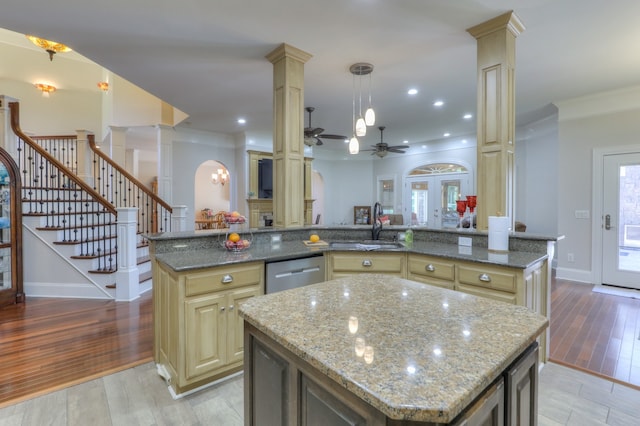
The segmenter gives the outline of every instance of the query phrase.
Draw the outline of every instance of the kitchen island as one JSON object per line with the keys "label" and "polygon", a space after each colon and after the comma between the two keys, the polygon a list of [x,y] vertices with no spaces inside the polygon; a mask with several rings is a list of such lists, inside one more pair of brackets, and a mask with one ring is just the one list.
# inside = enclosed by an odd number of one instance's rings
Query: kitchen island
{"label": "kitchen island", "polygon": [[239,307],[245,322],[245,424],[363,424],[410,425],[480,423],[491,417],[498,424],[511,424],[518,418],[535,422],[537,394],[537,338],[548,326],[548,319],[521,306],[515,306],[386,275],[364,274],[249,299]]}

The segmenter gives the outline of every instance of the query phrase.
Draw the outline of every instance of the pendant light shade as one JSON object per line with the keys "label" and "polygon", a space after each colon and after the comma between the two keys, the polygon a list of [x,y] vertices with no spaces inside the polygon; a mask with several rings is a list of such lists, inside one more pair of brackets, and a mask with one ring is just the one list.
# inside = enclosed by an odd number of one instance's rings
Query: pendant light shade
{"label": "pendant light shade", "polygon": [[371,106],[366,110],[365,114],[365,118],[364,119],[366,126],[373,126],[375,123],[375,112]]}
{"label": "pendant light shade", "polygon": [[355,127],[356,136],[357,136],[361,137],[366,135],[366,127],[365,118],[364,120],[361,116],[357,119]]}
{"label": "pendant light shade", "polygon": [[355,135],[350,139],[349,144],[349,153],[353,155],[358,154],[359,152],[359,142],[356,136]]}

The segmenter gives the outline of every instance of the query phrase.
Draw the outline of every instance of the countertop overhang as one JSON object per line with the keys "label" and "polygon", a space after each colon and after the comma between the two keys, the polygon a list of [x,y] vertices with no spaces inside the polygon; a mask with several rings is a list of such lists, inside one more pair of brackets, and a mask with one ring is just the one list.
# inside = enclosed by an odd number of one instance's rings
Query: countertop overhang
{"label": "countertop overhang", "polygon": [[[363,274],[253,298],[241,305],[240,311],[246,321],[346,389],[380,410],[390,418],[443,423],[450,422],[504,371],[548,327],[548,320],[524,307],[512,305],[385,275]],[[358,338],[363,339],[367,354],[356,348]]]}

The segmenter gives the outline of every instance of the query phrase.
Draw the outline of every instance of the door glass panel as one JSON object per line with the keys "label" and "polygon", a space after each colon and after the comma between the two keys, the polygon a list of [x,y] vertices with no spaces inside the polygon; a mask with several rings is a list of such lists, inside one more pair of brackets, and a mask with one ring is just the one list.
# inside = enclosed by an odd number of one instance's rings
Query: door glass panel
{"label": "door glass panel", "polygon": [[640,169],[640,165],[627,165],[619,167],[619,176],[620,182],[619,186],[618,253],[618,269],[625,271],[631,271],[640,272],[640,207]]}
{"label": "door glass panel", "polygon": [[420,225],[424,226],[428,225],[429,209],[428,201],[429,191],[429,186],[427,181],[413,181],[411,184],[411,225]]}
{"label": "door glass panel", "polygon": [[442,228],[456,228],[459,222],[459,217],[456,208],[456,200],[460,199],[461,188],[460,190],[461,185],[460,180],[441,180],[441,200]]}
{"label": "door glass panel", "polygon": [[10,227],[11,207],[11,198],[9,174],[4,164],[0,164],[0,289],[12,288],[11,273],[11,231]]}
{"label": "door glass panel", "polygon": [[394,179],[379,179],[379,190],[378,199],[382,206],[383,212],[386,214],[394,214]]}

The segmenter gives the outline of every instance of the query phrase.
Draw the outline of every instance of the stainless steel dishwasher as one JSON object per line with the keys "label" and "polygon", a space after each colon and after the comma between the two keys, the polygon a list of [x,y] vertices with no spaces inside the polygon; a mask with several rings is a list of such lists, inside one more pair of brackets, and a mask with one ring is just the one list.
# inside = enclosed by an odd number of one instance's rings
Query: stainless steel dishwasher
{"label": "stainless steel dishwasher", "polygon": [[265,290],[267,294],[299,287],[324,281],[325,277],[324,256],[315,256],[311,257],[266,263],[266,275]]}

